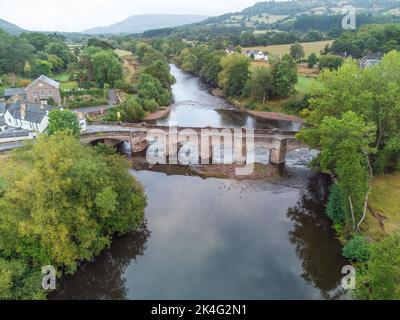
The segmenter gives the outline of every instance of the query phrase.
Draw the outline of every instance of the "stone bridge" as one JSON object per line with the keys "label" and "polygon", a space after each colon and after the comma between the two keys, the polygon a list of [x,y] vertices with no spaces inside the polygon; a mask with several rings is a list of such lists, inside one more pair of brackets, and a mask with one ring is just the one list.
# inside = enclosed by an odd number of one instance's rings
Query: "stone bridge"
{"label": "stone bridge", "polygon": [[[165,146],[164,151],[166,156],[171,157],[176,157],[181,147],[187,143],[192,143],[197,146],[199,156],[204,164],[211,159],[214,151],[213,146],[217,145],[230,146],[235,150],[234,161],[241,162],[246,162],[246,156],[249,148],[256,145],[262,145],[270,150],[270,163],[279,165],[285,162],[286,153],[298,148],[301,146],[295,139],[296,131],[285,131],[277,129],[261,129],[249,130],[238,128],[217,128],[173,127],[143,124],[111,123],[96,122],[90,125],[87,132],[81,134],[81,142],[84,144],[91,144],[104,143],[113,147],[117,147],[125,142],[131,145],[132,153],[143,152],[156,141],[163,141]],[[240,150],[240,155],[237,155],[237,150]]]}

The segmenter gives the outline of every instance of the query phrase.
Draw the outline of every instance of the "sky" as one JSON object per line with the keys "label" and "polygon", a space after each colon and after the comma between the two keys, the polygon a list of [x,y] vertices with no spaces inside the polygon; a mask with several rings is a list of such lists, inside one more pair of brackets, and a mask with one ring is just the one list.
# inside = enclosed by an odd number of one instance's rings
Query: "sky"
{"label": "sky", "polygon": [[70,32],[81,31],[94,27],[111,25],[132,15],[151,13],[158,14],[162,13],[185,14],[196,14],[212,16],[220,15],[226,13],[240,11],[249,6],[261,1],[262,0],[69,0],[65,1],[59,0],[18,0],[6,1],[0,0],[0,18],[31,31],[66,31]]}

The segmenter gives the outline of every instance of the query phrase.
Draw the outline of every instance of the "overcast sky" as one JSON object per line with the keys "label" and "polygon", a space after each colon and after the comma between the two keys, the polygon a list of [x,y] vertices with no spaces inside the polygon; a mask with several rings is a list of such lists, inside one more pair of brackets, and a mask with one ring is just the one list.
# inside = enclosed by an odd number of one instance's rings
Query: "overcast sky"
{"label": "overcast sky", "polygon": [[14,0],[10,1],[0,0],[0,18],[8,21],[28,30],[45,31],[82,31],[89,28],[100,26],[107,26],[135,14],[154,13],[197,14],[212,16],[219,15],[225,13],[239,11],[262,0],[144,0],[35,0]]}

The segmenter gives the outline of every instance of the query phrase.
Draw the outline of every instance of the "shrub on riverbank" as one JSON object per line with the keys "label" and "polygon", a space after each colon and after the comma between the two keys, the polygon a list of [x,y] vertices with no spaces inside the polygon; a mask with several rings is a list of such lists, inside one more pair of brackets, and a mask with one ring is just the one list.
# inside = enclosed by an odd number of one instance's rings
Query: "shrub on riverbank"
{"label": "shrub on riverbank", "polygon": [[[9,159],[5,160],[0,171],[0,298],[42,298],[41,282],[36,279],[43,265],[52,265],[59,271],[58,275],[75,272],[79,262],[90,260],[110,245],[112,235],[123,234],[136,230],[142,222],[146,201],[142,188],[128,172],[129,164],[125,159],[102,148],[91,148],[82,146],[75,138],[64,132],[48,136],[41,136],[31,148],[14,151]],[[32,288],[27,293],[26,286]]]}

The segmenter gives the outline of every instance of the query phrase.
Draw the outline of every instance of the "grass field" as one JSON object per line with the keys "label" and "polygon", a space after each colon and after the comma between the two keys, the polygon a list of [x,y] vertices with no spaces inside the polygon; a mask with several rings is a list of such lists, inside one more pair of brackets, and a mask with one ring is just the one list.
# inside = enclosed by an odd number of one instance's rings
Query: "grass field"
{"label": "grass field", "polygon": [[[297,67],[297,71],[300,76],[309,77],[316,77],[319,75],[320,71],[317,67],[309,69],[306,65],[300,64],[298,64]],[[268,63],[264,61],[252,61],[251,65],[253,69],[254,68],[260,67],[264,66],[268,67],[272,66]]]}
{"label": "grass field", "polygon": [[60,85],[60,89],[62,90],[66,90],[77,89],[78,87],[78,82],[74,81],[70,81],[66,82],[61,82]]}
{"label": "grass field", "polygon": [[[285,54],[289,54],[290,50],[291,44],[286,44],[288,45],[279,45],[265,46],[251,47],[243,48],[243,50],[260,50],[269,52],[271,54],[276,54],[280,55]],[[306,57],[312,53],[316,53],[314,54],[320,55],[320,51],[324,49],[327,44],[331,45],[334,42],[330,40],[328,41],[323,41],[313,42],[301,43],[304,49]]]}
{"label": "grass field", "polygon": [[380,176],[374,178],[372,189],[370,196],[370,209],[364,224],[362,226],[364,233],[371,239],[376,241],[380,240],[394,232],[400,229],[400,173],[395,174],[389,174]]}

